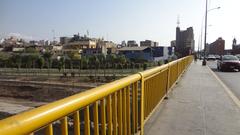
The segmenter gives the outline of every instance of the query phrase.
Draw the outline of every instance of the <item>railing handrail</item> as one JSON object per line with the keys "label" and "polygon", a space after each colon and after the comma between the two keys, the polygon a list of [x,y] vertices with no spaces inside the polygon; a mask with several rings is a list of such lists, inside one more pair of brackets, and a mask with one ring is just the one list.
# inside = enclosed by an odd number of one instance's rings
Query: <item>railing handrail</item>
{"label": "railing handrail", "polygon": [[3,134],[8,133],[14,129],[16,133],[17,132],[23,134],[27,134],[32,132],[50,123],[60,119],[61,118],[72,113],[80,108],[84,107],[111,94],[137,81],[141,80],[141,75],[142,75],[145,78],[154,74],[169,67],[169,65],[173,64],[182,60],[183,59],[180,59],[161,66],[141,72],[141,74],[137,73],[123,78],[97,87],[84,92],[79,93],[63,99],[50,103],[34,109],[16,115],[2,120],[0,122],[0,134]]}
{"label": "railing handrail", "polygon": [[[20,132],[25,134],[33,131],[37,128],[41,127],[59,119],[78,109],[88,105],[89,104],[97,100],[99,100],[108,95],[140,79],[142,77],[138,74],[134,74],[134,75],[129,76],[95,88],[89,90],[57,101],[50,103],[34,109],[16,115],[2,120],[0,122],[0,133],[3,131],[7,133],[7,132],[13,130],[11,129],[17,130],[21,131]],[[37,124],[32,124],[32,123],[36,123]],[[24,130],[23,132],[23,128],[24,126]]]}

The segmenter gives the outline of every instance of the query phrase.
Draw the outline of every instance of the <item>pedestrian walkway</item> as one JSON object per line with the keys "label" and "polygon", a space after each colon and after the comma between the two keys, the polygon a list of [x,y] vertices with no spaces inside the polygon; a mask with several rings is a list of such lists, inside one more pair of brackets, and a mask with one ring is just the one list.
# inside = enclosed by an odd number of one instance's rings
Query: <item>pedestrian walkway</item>
{"label": "pedestrian walkway", "polygon": [[196,63],[192,63],[188,70],[185,72],[180,80],[169,95],[169,99],[164,101],[156,110],[154,113],[146,123],[144,129],[145,135],[240,135],[240,110],[239,106],[235,103],[218,80],[214,76],[211,72],[208,67],[202,67],[200,61]]}

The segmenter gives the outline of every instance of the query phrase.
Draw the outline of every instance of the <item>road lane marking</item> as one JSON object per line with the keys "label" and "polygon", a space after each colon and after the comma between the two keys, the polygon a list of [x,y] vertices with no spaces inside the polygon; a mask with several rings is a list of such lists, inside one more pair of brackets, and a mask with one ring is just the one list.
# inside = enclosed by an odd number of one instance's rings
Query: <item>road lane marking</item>
{"label": "road lane marking", "polygon": [[230,88],[224,84],[222,80],[210,69],[211,68],[207,66],[208,70],[210,70],[211,74],[215,77],[222,86],[227,94],[229,95],[239,108],[240,108],[240,101],[234,94]]}

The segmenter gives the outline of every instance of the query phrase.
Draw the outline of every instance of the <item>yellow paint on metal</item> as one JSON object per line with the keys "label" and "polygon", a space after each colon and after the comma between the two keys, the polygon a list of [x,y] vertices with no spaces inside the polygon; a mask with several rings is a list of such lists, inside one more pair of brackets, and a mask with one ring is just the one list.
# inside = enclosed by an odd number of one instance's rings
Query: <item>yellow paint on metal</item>
{"label": "yellow paint on metal", "polygon": [[0,121],[0,135],[15,135],[24,134],[28,134],[57,120],[81,108],[105,97],[108,95],[113,93],[123,88],[140,79],[140,77],[137,73],[133,75],[129,76],[110,83],[106,84],[78,94],[71,96],[43,106],[33,109],[5,119]]}
{"label": "yellow paint on metal", "polygon": [[[52,124],[49,124],[45,129],[45,135],[53,135],[53,129]],[[33,135],[33,134],[32,133],[32,135]]]}
{"label": "yellow paint on metal", "polygon": [[74,118],[74,135],[80,135],[80,122],[79,111],[76,111],[73,116]]}
{"label": "yellow paint on metal", "polygon": [[141,115],[140,120],[141,118],[140,123],[140,128],[141,126],[140,130],[140,134],[143,135],[144,133],[144,85],[145,87],[144,82],[144,77],[142,73],[142,72],[139,73],[141,77]]}
{"label": "yellow paint on metal", "polygon": [[108,123],[107,121],[108,125],[108,135],[112,135],[112,125],[113,127],[112,122],[112,107],[111,96],[110,94],[107,98],[107,110],[108,116],[107,114]]}
{"label": "yellow paint on metal", "polygon": [[105,105],[105,99],[102,99],[101,102],[101,135],[106,135],[106,111],[105,108],[106,110]]}
{"label": "yellow paint on metal", "polygon": [[118,134],[121,135],[122,135],[123,131],[122,118],[122,91],[121,89],[118,93],[118,101],[117,99],[118,103],[118,116],[117,121],[118,119]]}
{"label": "yellow paint on metal", "polygon": [[132,107],[133,113],[132,111],[133,115],[132,117],[133,121],[132,119],[133,123],[133,133],[136,133],[137,132],[138,122],[138,112],[137,114],[138,108],[138,85],[136,81],[133,85],[132,94]]}
{"label": "yellow paint on metal", "polygon": [[99,122],[98,115],[98,102],[97,100],[94,104],[93,108],[93,112],[94,126],[94,135],[99,135],[99,124],[98,120]]}
{"label": "yellow paint on metal", "polygon": [[123,91],[122,96],[122,101],[123,99],[122,106],[123,106],[122,108],[123,118],[122,116],[123,120],[123,134],[126,135],[127,135],[127,128],[126,113],[126,88],[125,88],[121,91]]}
{"label": "yellow paint on metal", "polygon": [[126,119],[127,127],[128,128],[124,130],[127,130],[127,135],[131,135],[131,115],[130,108],[131,110],[130,101],[130,87],[128,86],[126,90],[126,117],[127,121]]}
{"label": "yellow paint on metal", "polygon": [[89,106],[86,106],[84,110],[84,134],[86,135],[90,135],[90,119],[89,110]]}
{"label": "yellow paint on metal", "polygon": [[61,121],[61,134],[64,135],[68,135],[68,123],[67,116],[65,116]]}
{"label": "yellow paint on metal", "polygon": [[117,116],[118,118],[117,113],[117,95],[118,94],[114,93],[113,92],[112,99],[113,103],[112,101],[113,107],[113,135],[117,135],[117,130],[118,132],[117,127]]}

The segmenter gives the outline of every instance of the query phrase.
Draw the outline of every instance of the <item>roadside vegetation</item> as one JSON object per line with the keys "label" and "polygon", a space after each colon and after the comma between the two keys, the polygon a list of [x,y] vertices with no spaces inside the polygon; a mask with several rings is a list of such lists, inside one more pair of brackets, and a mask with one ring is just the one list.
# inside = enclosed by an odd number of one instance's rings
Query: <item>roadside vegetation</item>
{"label": "roadside vegetation", "polygon": [[[108,55],[98,54],[94,55],[82,56],[78,53],[71,52],[64,54],[53,54],[51,51],[39,52],[32,48],[27,48],[24,52],[14,53],[0,52],[0,69],[1,69],[0,73],[9,72],[14,71],[18,73],[30,73],[34,75],[46,73],[48,76],[54,74],[60,74],[64,77],[69,76],[73,77],[78,75],[79,76],[83,75],[93,79],[95,79],[99,76],[103,76],[107,78],[114,79],[117,74],[130,74],[156,66],[162,65],[165,61],[153,62],[149,62],[142,59],[128,59],[123,55],[110,54]],[[167,60],[170,61],[172,60]]]}

